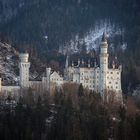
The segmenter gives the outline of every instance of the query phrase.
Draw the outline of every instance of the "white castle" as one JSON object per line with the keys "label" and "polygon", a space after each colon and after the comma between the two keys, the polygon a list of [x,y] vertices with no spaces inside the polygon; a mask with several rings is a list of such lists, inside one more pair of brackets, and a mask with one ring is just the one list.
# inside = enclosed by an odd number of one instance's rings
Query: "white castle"
{"label": "white castle", "polygon": [[96,91],[102,95],[107,91],[113,91],[116,95],[118,98],[122,98],[121,79],[122,66],[120,65],[117,69],[113,63],[113,67],[110,69],[108,66],[108,56],[109,58],[108,49],[108,44],[106,38],[104,33],[102,39],[100,46],[100,66],[97,66],[95,62],[93,63],[95,63],[93,67],[92,68],[89,61],[88,66],[84,66],[84,62],[81,63],[79,59],[78,61],[78,65],[74,66],[73,62],[71,66],[69,66],[68,55],[67,57],[64,72],[64,77],[60,76],[59,72],[54,71],[52,72],[51,68],[46,68],[46,72],[44,78],[43,76],[41,81],[30,81],[29,78],[29,74],[30,62],[28,61],[29,55],[30,54],[26,53],[20,54],[20,61],[19,65],[20,73],[20,81],[19,86],[2,86],[0,78],[0,92],[10,92],[15,93],[21,90],[19,89],[32,87],[33,88],[37,88],[40,90],[50,90],[51,85],[54,85],[60,87],[65,83],[72,83],[81,84],[86,88],[90,90]]}

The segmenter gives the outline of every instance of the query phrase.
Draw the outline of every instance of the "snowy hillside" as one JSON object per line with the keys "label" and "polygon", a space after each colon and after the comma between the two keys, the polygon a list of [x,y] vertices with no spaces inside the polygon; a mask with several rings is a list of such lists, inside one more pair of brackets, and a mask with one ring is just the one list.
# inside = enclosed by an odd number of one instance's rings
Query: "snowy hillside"
{"label": "snowy hillside", "polygon": [[9,45],[4,43],[5,44],[1,43],[0,44],[0,72],[3,83],[4,84],[13,84],[17,83],[18,79],[17,74],[18,76],[18,52],[13,48]]}
{"label": "snowy hillside", "polygon": [[[59,51],[61,53],[66,54],[67,52],[70,53],[75,53],[80,51],[78,50],[81,50],[83,45],[86,46],[87,52],[90,52],[88,51],[95,49],[96,51],[99,47],[100,41],[103,34],[103,32],[105,32],[108,38],[111,40],[116,36],[123,36],[124,32],[124,31],[115,25],[112,25],[110,22],[106,21],[99,21],[95,24],[95,28],[90,29],[84,36],[83,38],[80,38],[79,35],[76,35],[74,39],[69,41],[65,46],[60,46]],[[125,50],[127,47],[127,45],[124,41],[123,44],[120,44],[120,49]],[[112,41],[110,45],[112,48],[113,50],[114,45]]]}

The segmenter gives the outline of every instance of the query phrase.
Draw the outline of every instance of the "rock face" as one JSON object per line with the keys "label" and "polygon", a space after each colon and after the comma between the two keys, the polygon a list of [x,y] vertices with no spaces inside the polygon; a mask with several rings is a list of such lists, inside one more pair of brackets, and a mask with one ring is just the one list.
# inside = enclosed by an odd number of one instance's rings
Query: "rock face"
{"label": "rock face", "polygon": [[18,56],[18,52],[8,44],[4,43],[1,43],[0,41],[0,72],[3,84],[5,85],[10,84],[17,84],[18,82],[18,60],[19,62]]}

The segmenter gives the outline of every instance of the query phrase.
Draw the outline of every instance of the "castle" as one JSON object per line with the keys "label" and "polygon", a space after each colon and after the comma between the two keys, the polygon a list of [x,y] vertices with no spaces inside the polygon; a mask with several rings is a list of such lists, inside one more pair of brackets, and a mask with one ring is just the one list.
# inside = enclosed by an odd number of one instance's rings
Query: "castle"
{"label": "castle", "polygon": [[20,81],[19,86],[2,86],[0,78],[0,92],[11,92],[15,93],[19,91],[22,88],[27,88],[31,87],[33,88],[37,88],[41,90],[49,90],[51,85],[53,84],[56,86],[60,87],[65,83],[71,83],[82,84],[83,86],[84,87],[97,92],[101,94],[102,95],[107,91],[113,91],[119,99],[120,98],[122,97],[121,80],[121,76],[122,68],[121,64],[118,68],[116,68],[114,63],[110,69],[108,66],[108,56],[109,58],[108,49],[108,45],[107,40],[105,36],[105,34],[103,34],[100,46],[100,66],[97,66],[95,61],[93,66],[92,67],[89,61],[87,66],[85,66],[83,61],[78,60],[78,64],[76,66],[72,63],[71,67],[70,65],[69,67],[69,58],[67,55],[66,62],[64,72],[64,77],[61,76],[58,72],[54,71],[52,73],[51,68],[46,68],[45,76],[43,76],[41,81],[30,81],[29,78],[29,74],[30,62],[28,61],[29,55],[28,53],[24,53],[20,54],[20,61],[19,65],[20,73]]}

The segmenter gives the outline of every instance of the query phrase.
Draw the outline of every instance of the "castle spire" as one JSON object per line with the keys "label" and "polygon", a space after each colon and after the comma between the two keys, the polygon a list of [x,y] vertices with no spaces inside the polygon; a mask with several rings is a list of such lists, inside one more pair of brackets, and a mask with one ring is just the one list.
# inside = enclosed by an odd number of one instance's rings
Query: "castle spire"
{"label": "castle spire", "polygon": [[80,59],[78,59],[78,68],[80,65]]}
{"label": "castle spire", "polygon": [[67,55],[66,59],[65,68],[68,68],[69,62],[69,56]]}
{"label": "castle spire", "polygon": [[102,42],[107,42],[107,38],[105,32],[103,32],[102,38]]}

